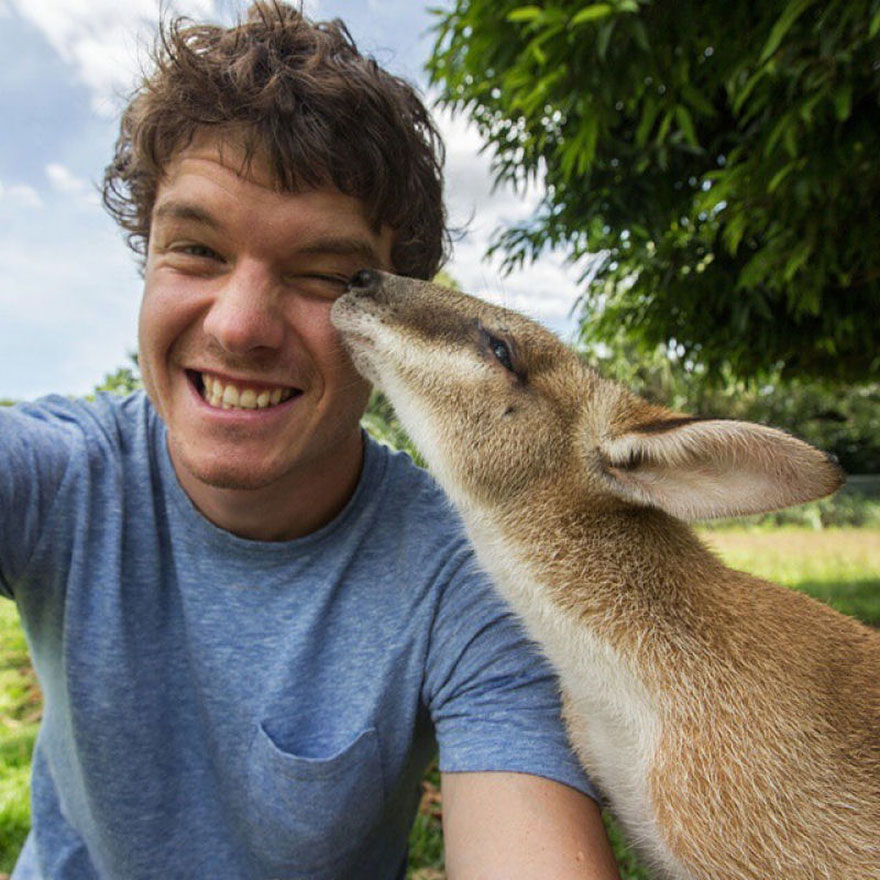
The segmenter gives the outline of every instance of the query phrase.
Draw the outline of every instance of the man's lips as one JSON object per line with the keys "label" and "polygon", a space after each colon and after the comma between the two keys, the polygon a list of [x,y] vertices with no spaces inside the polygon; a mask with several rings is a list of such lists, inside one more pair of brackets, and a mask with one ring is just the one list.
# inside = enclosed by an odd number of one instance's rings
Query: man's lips
{"label": "man's lips", "polygon": [[288,386],[274,385],[248,380],[235,380],[215,373],[186,370],[187,378],[205,402],[211,407],[226,410],[244,410],[271,409],[302,393],[301,389]]}

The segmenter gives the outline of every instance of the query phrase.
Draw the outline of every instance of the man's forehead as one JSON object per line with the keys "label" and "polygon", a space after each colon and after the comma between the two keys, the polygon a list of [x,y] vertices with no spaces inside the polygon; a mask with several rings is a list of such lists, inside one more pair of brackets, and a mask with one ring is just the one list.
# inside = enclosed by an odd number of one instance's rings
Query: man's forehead
{"label": "man's forehead", "polygon": [[284,192],[278,188],[267,167],[255,155],[249,163],[239,147],[224,140],[202,137],[175,154],[160,182],[151,220],[156,225],[171,222],[198,224],[220,230],[232,227],[237,219],[251,218],[265,236],[289,228],[296,238],[297,250],[359,255],[365,264],[393,270],[391,259],[393,232],[387,225],[378,229],[369,220],[362,202],[331,187]]}
{"label": "man's forehead", "polygon": [[205,162],[213,164],[244,181],[274,191],[279,191],[277,175],[272,171],[272,166],[266,151],[249,144],[244,134],[236,130],[220,130],[216,132],[198,128],[190,141],[171,154],[161,179],[166,182],[173,181],[182,169],[194,162]]}

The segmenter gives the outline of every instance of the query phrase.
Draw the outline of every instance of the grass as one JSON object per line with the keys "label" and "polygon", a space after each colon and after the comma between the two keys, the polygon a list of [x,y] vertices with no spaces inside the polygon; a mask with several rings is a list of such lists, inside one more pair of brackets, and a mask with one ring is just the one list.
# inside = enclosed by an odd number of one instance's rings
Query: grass
{"label": "grass", "polygon": [[817,531],[803,528],[784,527],[775,529],[757,528],[738,528],[704,531],[702,537],[730,566],[802,591],[828,604],[843,613],[857,618],[875,627],[880,627],[880,529],[828,529]]}
{"label": "grass", "polygon": [[[703,530],[703,538],[732,566],[806,592],[842,611],[880,628],[880,529],[850,528],[816,530],[802,527],[767,528],[766,525]],[[11,870],[29,825],[29,764],[40,716],[40,694],[28,660],[25,643],[12,602],[0,601],[0,880]],[[411,852],[408,877],[412,880],[443,880],[443,849],[441,829],[442,796],[436,767],[431,769],[423,782],[424,793],[419,814],[410,838]],[[651,880],[626,847],[611,817],[605,819],[620,866],[623,880]]]}
{"label": "grass", "polygon": [[19,625],[16,610],[11,602],[0,600],[0,877],[10,872],[29,828],[29,784],[30,760],[41,714],[41,697],[28,657],[24,635]]}

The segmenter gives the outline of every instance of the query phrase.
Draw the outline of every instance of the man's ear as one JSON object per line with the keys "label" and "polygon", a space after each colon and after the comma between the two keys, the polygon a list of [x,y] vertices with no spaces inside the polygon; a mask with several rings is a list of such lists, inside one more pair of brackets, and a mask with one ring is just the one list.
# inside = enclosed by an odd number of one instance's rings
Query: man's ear
{"label": "man's ear", "polygon": [[844,484],[844,473],[830,456],[780,430],[741,421],[691,418],[668,411],[657,419],[658,410],[652,406],[650,421],[628,425],[622,432],[603,441],[600,450],[611,490],[630,501],[657,507],[685,521],[766,512],[826,496]]}

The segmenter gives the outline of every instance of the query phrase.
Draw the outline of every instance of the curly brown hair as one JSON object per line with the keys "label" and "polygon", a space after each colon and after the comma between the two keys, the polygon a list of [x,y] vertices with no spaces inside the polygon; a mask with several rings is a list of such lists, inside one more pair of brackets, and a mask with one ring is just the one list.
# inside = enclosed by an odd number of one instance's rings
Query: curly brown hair
{"label": "curly brown hair", "polygon": [[383,70],[372,58],[361,55],[342,21],[313,23],[291,6],[281,2],[256,2],[248,10],[246,20],[231,28],[196,24],[182,17],[161,26],[152,58],[154,70],[142,83],[123,114],[113,160],[104,171],[103,204],[127,234],[128,245],[143,258],[147,250],[152,212],[158,187],[169,161],[190,143],[197,131],[211,127],[243,134],[248,161],[256,155],[267,162],[281,192],[330,186],[363,202],[371,223],[390,226],[395,233],[391,259],[397,273],[429,280],[447,255],[450,240],[442,197],[443,146],[438,132],[413,86]]}

